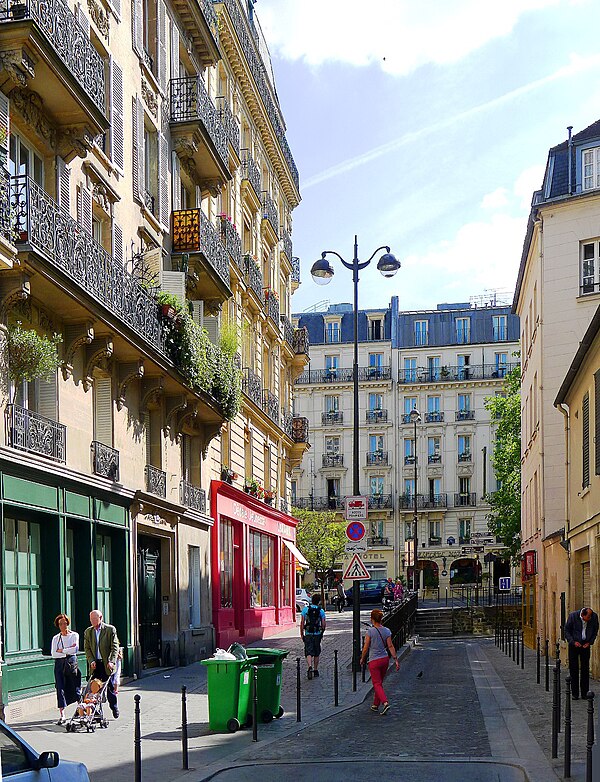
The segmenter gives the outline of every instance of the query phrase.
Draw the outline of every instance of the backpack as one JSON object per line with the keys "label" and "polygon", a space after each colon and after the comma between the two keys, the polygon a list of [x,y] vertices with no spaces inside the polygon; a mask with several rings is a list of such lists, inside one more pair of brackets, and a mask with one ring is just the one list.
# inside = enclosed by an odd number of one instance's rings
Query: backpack
{"label": "backpack", "polygon": [[321,607],[313,604],[308,607],[307,611],[305,627],[305,632],[312,635],[315,634],[320,634],[321,630]]}

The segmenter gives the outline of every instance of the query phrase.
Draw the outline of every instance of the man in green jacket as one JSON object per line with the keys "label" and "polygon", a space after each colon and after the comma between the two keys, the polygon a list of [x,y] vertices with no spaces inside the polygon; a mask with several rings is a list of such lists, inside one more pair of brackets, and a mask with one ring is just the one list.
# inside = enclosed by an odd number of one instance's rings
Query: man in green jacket
{"label": "man in green jacket", "polygon": [[108,678],[107,699],[115,720],[119,717],[119,711],[117,703],[117,697],[112,679],[112,675],[116,668],[119,649],[119,641],[115,627],[104,623],[102,613],[97,609],[90,612],[90,618],[91,626],[84,631],[84,650],[92,676],[106,682]]}

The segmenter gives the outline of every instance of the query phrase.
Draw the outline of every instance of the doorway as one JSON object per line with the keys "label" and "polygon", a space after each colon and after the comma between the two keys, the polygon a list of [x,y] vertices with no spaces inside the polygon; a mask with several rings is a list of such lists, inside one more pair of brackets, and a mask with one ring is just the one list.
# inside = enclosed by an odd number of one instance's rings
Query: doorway
{"label": "doorway", "polygon": [[139,536],[138,541],[138,615],[142,664],[143,668],[158,667],[161,663],[161,603],[160,540],[147,536]]}

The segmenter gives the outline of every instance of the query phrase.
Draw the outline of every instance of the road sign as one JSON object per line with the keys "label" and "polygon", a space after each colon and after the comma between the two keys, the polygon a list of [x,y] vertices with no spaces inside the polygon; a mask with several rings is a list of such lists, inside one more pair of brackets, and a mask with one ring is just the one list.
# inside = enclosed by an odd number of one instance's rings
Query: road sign
{"label": "road sign", "polygon": [[470,543],[475,545],[494,544],[495,540],[494,536],[486,535],[480,535],[482,534],[476,536],[474,532],[470,539]]}
{"label": "road sign", "polygon": [[353,540],[347,539],[345,546],[345,550],[347,554],[364,553],[368,550],[367,541],[367,537],[363,537],[362,539],[358,540]]}
{"label": "road sign", "polygon": [[474,545],[472,548],[475,553],[482,553],[485,551],[485,547],[482,545]]}
{"label": "road sign", "polygon": [[500,577],[498,583],[498,587],[500,591],[509,591],[511,588],[511,577]]}
{"label": "road sign", "polygon": [[357,496],[353,497],[347,497],[345,500],[345,512],[344,516],[347,521],[366,521],[368,514],[368,498],[365,496]]}
{"label": "road sign", "polygon": [[366,529],[364,524],[360,521],[352,521],[347,525],[346,530],[346,534],[347,538],[351,541],[360,541],[365,537],[366,533]]}
{"label": "road sign", "polygon": [[454,545],[456,541],[454,537],[451,536],[447,538],[447,545],[450,546]]}
{"label": "road sign", "polygon": [[463,546],[462,549],[462,554],[474,553],[474,547],[472,546]]}
{"label": "road sign", "polygon": [[369,580],[371,577],[360,557],[358,554],[354,554],[342,578],[352,580]]}

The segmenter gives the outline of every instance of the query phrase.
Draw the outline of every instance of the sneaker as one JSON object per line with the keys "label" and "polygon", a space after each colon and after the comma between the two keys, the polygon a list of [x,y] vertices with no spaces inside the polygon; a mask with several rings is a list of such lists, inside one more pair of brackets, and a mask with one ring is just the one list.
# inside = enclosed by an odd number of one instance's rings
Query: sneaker
{"label": "sneaker", "polygon": [[379,707],[374,705],[371,705],[370,710],[373,712],[378,713],[379,711]]}
{"label": "sneaker", "polygon": [[387,704],[384,704],[381,714],[382,715],[386,714],[390,708],[390,704],[389,703],[385,703]]}
{"label": "sneaker", "polygon": [[313,676],[316,678],[320,676],[319,672],[316,668],[313,672]]}
{"label": "sneaker", "polygon": [[61,716],[57,722],[56,724],[59,726],[60,726],[66,723],[66,721],[67,721],[65,717]]}
{"label": "sneaker", "polygon": [[310,680],[312,680],[313,676],[313,671],[312,667],[309,667],[307,673],[307,678]]}

